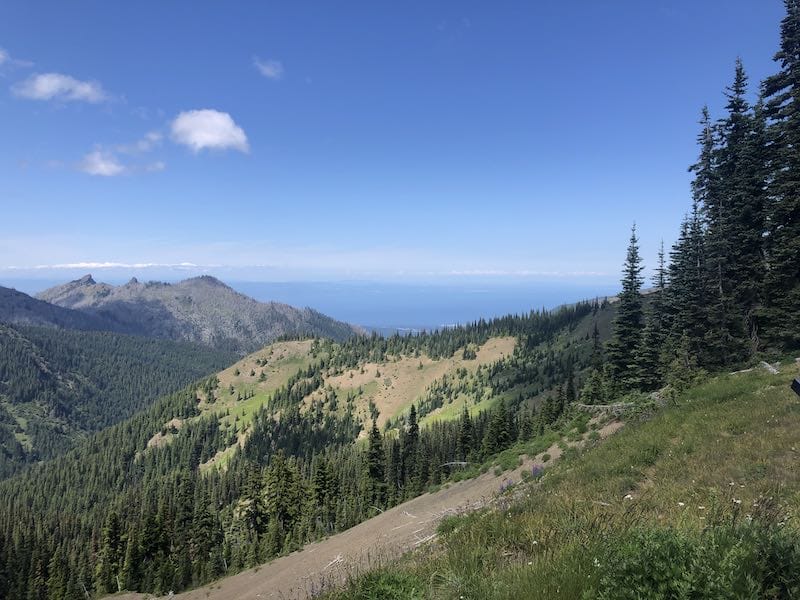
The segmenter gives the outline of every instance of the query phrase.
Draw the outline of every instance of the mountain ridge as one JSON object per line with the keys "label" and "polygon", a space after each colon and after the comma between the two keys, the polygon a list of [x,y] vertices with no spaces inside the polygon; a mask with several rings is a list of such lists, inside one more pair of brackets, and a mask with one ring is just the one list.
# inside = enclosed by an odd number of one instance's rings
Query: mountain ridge
{"label": "mountain ridge", "polygon": [[257,349],[281,337],[310,335],[331,338],[339,341],[364,333],[360,328],[331,318],[311,308],[298,308],[276,302],[260,302],[235,290],[215,277],[204,275],[172,283],[153,281],[141,282],[134,277],[125,284],[116,286],[96,281],[90,273],[80,278],[48,289],[36,295],[37,299],[62,308],[75,310],[111,323],[123,330],[145,336],[197,342],[230,349],[243,354]]}

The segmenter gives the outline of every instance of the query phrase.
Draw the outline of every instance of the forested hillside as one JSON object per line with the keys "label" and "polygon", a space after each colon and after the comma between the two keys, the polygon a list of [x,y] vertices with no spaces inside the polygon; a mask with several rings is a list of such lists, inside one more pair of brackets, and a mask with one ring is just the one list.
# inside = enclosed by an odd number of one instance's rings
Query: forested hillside
{"label": "forested hillside", "polygon": [[0,477],[6,477],[26,465],[57,456],[73,446],[84,436],[125,419],[150,405],[166,393],[180,388],[198,377],[215,371],[233,359],[234,354],[197,345],[108,333],[59,330],[52,328],[0,325]]}
{"label": "forested hillside", "polygon": [[[165,398],[145,412],[97,434],[67,454],[0,484],[0,492],[6,500],[0,514],[6,592],[11,596],[83,597],[83,586],[100,594],[123,588],[150,591],[178,590],[247,567],[349,526],[449,478],[466,474],[445,464],[463,459],[478,463],[512,445],[535,439],[557,420],[576,393],[575,376],[587,368],[600,343],[600,329],[608,332],[612,306],[586,302],[555,311],[476,323],[468,327],[417,336],[356,338],[343,344],[326,341],[306,342],[307,359],[290,371],[287,366],[298,359],[286,355],[287,343],[280,343],[245,360],[262,362],[251,374],[228,370]],[[361,409],[370,402],[340,387],[341,398],[324,382],[377,363],[386,372],[407,358],[424,365],[443,360],[473,361],[490,340],[510,337],[517,339],[514,351],[481,368],[470,368],[483,390],[483,396],[452,394],[437,378],[420,397],[427,400],[423,412],[454,404],[454,412],[422,427],[414,400],[379,429]],[[573,381],[557,394],[546,393],[558,381]],[[224,463],[216,465],[212,459],[228,450]],[[270,392],[257,387],[277,378]],[[235,383],[221,384],[227,376],[240,377]],[[366,428],[366,439],[356,441]]]}
{"label": "forested hillside", "polygon": [[[612,336],[597,358],[580,396],[581,403],[625,410],[635,423],[606,446],[568,462],[524,493],[511,493],[505,508],[444,522],[440,544],[405,564],[356,578],[347,589],[329,597],[418,599],[425,598],[794,598],[800,594],[800,531],[793,518],[799,508],[796,470],[797,398],[788,385],[797,372],[800,322],[800,1],[786,0],[776,74],[762,82],[756,102],[750,102],[744,65],[736,60],[732,84],[725,89],[726,111],[715,121],[705,107],[701,113],[698,160],[693,164],[692,207],[682,224],[680,237],[667,256],[662,250],[648,307],[641,294],[643,268],[635,228],[630,237]],[[732,370],[766,357],[788,357],[791,365],[771,375],[749,369],[708,379],[710,373]]]}
{"label": "forested hillside", "polygon": [[[167,396],[147,410],[89,437],[68,453],[0,483],[0,597],[81,599],[125,589],[159,593],[181,590],[264,561],[345,528],[453,478],[469,477],[504,456],[517,466],[519,456],[573,420],[577,410],[622,410],[631,421],[667,412],[629,433],[630,447],[610,446],[572,473],[570,463],[557,476],[565,487],[550,487],[508,512],[475,516],[476,526],[453,521],[443,556],[388,583],[396,598],[420,598],[420,584],[453,596],[516,598],[530,586],[573,597],[587,589],[602,597],[647,597],[668,591],[675,596],[732,597],[746,589],[751,597],[794,597],[800,565],[797,530],[784,519],[796,508],[797,492],[769,494],[794,452],[789,428],[772,421],[793,422],[797,404],[786,388],[788,372],[769,380],[724,375],[703,386],[710,376],[800,349],[800,29],[800,0],[787,0],[776,74],[762,83],[757,101],[750,98],[744,66],[735,62],[725,113],[715,120],[703,109],[690,207],[676,244],[660,254],[651,295],[643,296],[643,266],[636,229],[631,234],[623,267],[622,290],[615,303],[590,302],[415,336],[385,338],[360,336],[339,343],[321,340],[274,344],[233,367]],[[400,400],[390,389],[411,377],[415,362],[422,385]],[[507,350],[484,362],[487,350],[510,339]],[[356,582],[350,592],[369,598],[370,589]],[[691,518],[673,515],[690,503],[694,506]],[[659,497],[659,483],[681,481]],[[501,589],[491,578],[502,572]],[[714,489],[696,490],[697,480]]]}

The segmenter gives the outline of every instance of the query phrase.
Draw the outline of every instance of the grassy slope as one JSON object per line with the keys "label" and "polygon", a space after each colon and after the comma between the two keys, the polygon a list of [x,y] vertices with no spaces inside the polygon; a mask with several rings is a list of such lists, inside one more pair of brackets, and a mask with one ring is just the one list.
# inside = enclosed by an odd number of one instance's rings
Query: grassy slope
{"label": "grassy slope", "polygon": [[[787,386],[797,370],[793,364],[774,377],[761,370],[717,377],[682,394],[675,403],[647,422],[630,424],[607,442],[578,456],[576,451],[547,472],[538,484],[519,490],[507,509],[477,513],[445,522],[439,544],[413,554],[398,564],[355,580],[340,598],[580,598],[585,592],[593,598],[609,566],[604,563],[632,532],[647,528],[678,532],[678,539],[690,539],[714,524],[712,531],[747,521],[747,515],[759,513],[771,498],[781,524],[800,507],[800,470],[796,468],[799,450],[800,402]],[[796,525],[789,521],[783,531],[792,537],[797,558]]]}
{"label": "grassy slope", "polygon": [[[381,363],[368,362],[358,368],[325,375],[324,387],[336,393],[338,401],[338,413],[343,414],[346,409],[347,394],[355,394],[354,405],[355,414],[366,424],[370,419],[369,402],[375,403],[380,415],[378,421],[380,425],[405,413],[427,390],[430,385],[444,377],[454,378],[458,370],[466,370],[467,377],[474,377],[479,366],[488,365],[512,353],[516,342],[515,338],[492,338],[477,350],[477,359],[463,360],[459,351],[453,357],[434,360],[423,354],[418,357],[393,357]],[[288,379],[320,358],[311,355],[311,341],[290,341],[275,343],[246,357],[217,374],[220,383],[213,402],[209,402],[204,391],[198,390],[200,415],[193,419],[199,419],[212,414],[217,414],[224,429],[237,428],[239,444],[246,439],[254,415]],[[423,426],[430,420],[457,418],[460,414],[462,397],[436,411],[421,422]],[[201,468],[224,468],[238,446],[234,443],[207,462]],[[163,432],[156,434],[150,441],[150,445],[162,446],[171,440],[170,425],[183,426],[179,422],[166,424]],[[497,399],[488,395],[479,402],[470,401],[470,409],[475,412],[489,408]],[[312,399],[321,397],[319,390],[304,400],[304,409],[309,407]]]}

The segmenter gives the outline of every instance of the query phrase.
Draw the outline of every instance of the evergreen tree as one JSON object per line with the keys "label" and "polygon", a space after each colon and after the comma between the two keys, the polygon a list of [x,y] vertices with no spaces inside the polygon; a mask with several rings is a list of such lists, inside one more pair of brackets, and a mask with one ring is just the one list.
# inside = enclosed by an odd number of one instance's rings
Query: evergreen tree
{"label": "evergreen tree", "polygon": [[646,323],[636,358],[637,364],[641,379],[641,386],[643,390],[653,390],[659,387],[663,377],[661,355],[667,335],[666,320],[666,300],[667,268],[665,262],[664,246],[662,241],[658,256],[658,265],[653,279],[654,289],[649,309],[646,316]]}
{"label": "evergreen tree", "polygon": [[471,455],[474,441],[473,424],[466,403],[464,403],[460,420],[456,454],[457,457],[464,461],[468,461]]}
{"label": "evergreen tree", "polygon": [[623,269],[622,290],[619,296],[617,314],[614,324],[613,335],[607,349],[608,363],[611,369],[612,383],[621,392],[636,388],[639,384],[639,376],[635,353],[640,346],[643,324],[643,305],[640,290],[643,282],[641,274],[643,267],[639,252],[635,224],[632,229],[625,263]]}
{"label": "evergreen tree", "polygon": [[117,578],[121,569],[124,556],[124,551],[121,534],[121,526],[118,513],[112,510],[108,516],[102,532],[102,538],[95,580],[97,589],[102,592],[109,593],[114,593],[118,591]]}
{"label": "evergreen tree", "polygon": [[384,449],[383,437],[378,428],[375,420],[373,420],[368,440],[367,474],[370,484],[371,493],[370,502],[375,506],[380,507],[384,505],[386,492],[385,471],[386,461],[386,457]]}
{"label": "evergreen tree", "polygon": [[512,437],[508,429],[508,415],[505,400],[501,399],[492,413],[489,423],[489,426],[483,444],[483,452],[484,456],[490,456],[497,453],[506,448],[510,444]]}
{"label": "evergreen tree", "polygon": [[781,36],[780,47],[774,58],[780,68],[779,72],[764,81],[762,91],[765,101],[765,115],[767,119],[771,167],[771,175],[768,187],[766,251],[767,268],[764,280],[764,307],[761,314],[765,339],[773,346],[781,345],[796,348],[800,343],[800,0],[784,0],[786,11],[780,30]]}
{"label": "evergreen tree", "polygon": [[670,326],[668,354],[667,362],[671,362],[685,338],[686,350],[696,359],[704,353],[704,340],[708,323],[706,305],[708,295],[707,272],[705,266],[705,245],[698,204],[694,201],[692,214],[683,221],[678,240],[672,248],[669,269],[669,278],[670,284],[666,291],[666,307]]}

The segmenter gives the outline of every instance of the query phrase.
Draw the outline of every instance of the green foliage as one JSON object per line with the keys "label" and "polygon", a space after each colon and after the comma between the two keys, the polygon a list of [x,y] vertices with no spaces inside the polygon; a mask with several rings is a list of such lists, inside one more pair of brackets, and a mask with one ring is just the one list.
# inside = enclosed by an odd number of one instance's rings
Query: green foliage
{"label": "green foliage", "polygon": [[795,397],[787,387],[791,374],[752,373],[718,377],[683,392],[678,400],[645,422],[631,423],[591,451],[561,459],[511,504],[445,520],[436,546],[384,571],[426,583],[426,598],[539,599],[610,598],[790,598],[797,594],[800,577],[800,533],[794,520],[800,498],[800,482],[793,446],[800,417]]}
{"label": "green foliage", "polygon": [[[0,585],[0,597],[44,596],[49,579],[56,598],[84,598],[83,585],[92,594],[121,588],[156,593],[180,590],[247,568],[354,525],[376,513],[447,481],[473,476],[490,467],[497,452],[504,467],[516,466],[520,453],[541,451],[552,443],[549,431],[540,436],[532,421],[538,418],[524,396],[542,391],[564,403],[569,385],[556,395],[548,392],[555,382],[568,380],[572,369],[589,365],[591,318],[607,331],[611,308],[587,302],[549,312],[543,311],[420,336],[356,338],[340,345],[323,339],[312,343],[313,359],[271,392],[267,400],[247,416],[247,435],[239,448],[245,414],[232,420],[218,411],[199,412],[200,397],[206,406],[228,401],[231,395],[216,376],[207,377],[165,398],[131,418],[88,437],[65,455],[0,484],[0,542],[0,573],[11,573]],[[517,353],[480,369],[474,379],[462,371],[450,380],[454,389],[465,390],[475,384],[498,410],[463,410],[462,419],[433,421],[421,427],[417,407],[398,424],[399,434],[372,429],[365,444],[356,440],[364,425],[353,411],[353,401],[340,402],[337,410],[323,410],[321,404],[304,405],[307,399],[323,390],[324,374],[361,367],[367,361],[452,351],[502,335],[520,335]],[[201,471],[200,466],[224,453],[226,468]]]}
{"label": "green foliage", "polygon": [[640,376],[636,358],[636,353],[641,344],[642,330],[644,322],[643,303],[640,291],[643,281],[641,275],[643,268],[639,250],[635,226],[632,229],[623,271],[622,290],[619,296],[617,314],[614,323],[614,333],[607,347],[607,359],[611,372],[611,378],[615,387],[623,392],[639,385]]}
{"label": "green foliage", "polygon": [[792,598],[800,594],[800,539],[773,523],[754,522],[749,524],[731,523],[711,527],[699,533],[672,528],[644,528],[631,531],[597,548],[598,568],[602,573],[596,589],[584,592],[584,597],[605,600],[653,598]]}
{"label": "green foliage", "polygon": [[[0,324],[0,478],[8,476],[28,464],[57,456],[72,447],[86,434],[107,427],[148,407],[159,397],[180,388],[196,378],[223,367],[234,359],[234,355],[197,345],[103,332],[87,332],[34,327],[13,327]],[[22,445],[15,433],[26,440]]]}
{"label": "green foliage", "polygon": [[421,582],[417,581],[414,577],[400,573],[375,571],[353,581],[341,592],[332,597],[350,600],[423,600],[428,597],[423,592],[424,587]]}

